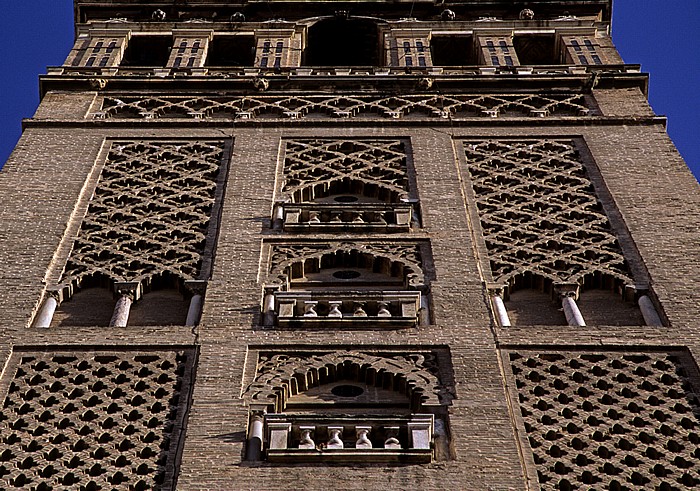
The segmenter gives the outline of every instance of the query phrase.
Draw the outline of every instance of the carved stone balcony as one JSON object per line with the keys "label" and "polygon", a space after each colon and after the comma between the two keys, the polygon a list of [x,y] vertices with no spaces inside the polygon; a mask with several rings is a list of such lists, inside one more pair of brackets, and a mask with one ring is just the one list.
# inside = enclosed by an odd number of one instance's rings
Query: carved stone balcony
{"label": "carved stone balcony", "polygon": [[372,326],[392,328],[415,327],[418,323],[421,304],[421,293],[417,291],[329,291],[325,292],[315,291],[298,292],[294,291],[276,291],[273,296],[278,327],[308,327],[341,328],[345,327]]}
{"label": "carved stone balcony", "polygon": [[282,228],[285,232],[373,232],[377,233],[408,232],[412,224],[413,206],[411,202],[392,204],[379,203],[315,204],[303,204],[279,203],[278,217],[281,214]]}
{"label": "carved stone balcony", "polygon": [[416,414],[406,417],[359,417],[343,416],[335,417],[313,416],[294,416],[283,414],[266,414],[265,421],[267,461],[288,463],[311,462],[369,463],[375,462],[430,463],[433,458],[433,442],[434,416],[430,414]]}

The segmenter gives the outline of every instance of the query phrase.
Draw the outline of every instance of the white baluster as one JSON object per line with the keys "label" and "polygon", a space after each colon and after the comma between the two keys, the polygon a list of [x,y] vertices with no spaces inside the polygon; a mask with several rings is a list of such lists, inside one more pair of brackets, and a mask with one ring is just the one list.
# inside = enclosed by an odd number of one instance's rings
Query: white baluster
{"label": "white baluster", "polygon": [[328,316],[329,317],[341,318],[342,316],[342,312],[340,311],[340,307],[343,303],[340,301],[329,301],[330,309]]}
{"label": "white baluster", "polygon": [[316,305],[319,303],[316,301],[305,301],[304,304],[305,308],[304,317],[317,317],[318,315],[316,311]]}
{"label": "white baluster", "polygon": [[380,317],[391,317],[391,314],[388,309],[389,303],[390,302],[386,302],[382,301],[378,303],[378,311],[377,316]]}
{"label": "white baluster", "polygon": [[327,443],[327,449],[343,449],[344,445],[342,439],[343,426],[329,426],[328,429],[329,435],[329,439]]}
{"label": "white baluster", "polygon": [[368,437],[371,430],[371,426],[356,426],[356,433],[357,439],[356,444],[356,448],[362,448],[366,449],[368,448],[372,448],[372,444]]}
{"label": "white baluster", "polygon": [[299,446],[298,448],[303,449],[315,449],[316,445],[311,436],[315,432],[316,426],[300,426],[299,429],[301,434]]}
{"label": "white baluster", "polygon": [[385,427],[385,431],[386,439],[384,443],[384,449],[401,449],[401,444],[397,437],[399,433],[399,426],[393,427]]}
{"label": "white baluster", "polygon": [[367,314],[363,308],[363,304],[359,302],[356,302],[355,304],[353,316],[356,317],[367,317]]}

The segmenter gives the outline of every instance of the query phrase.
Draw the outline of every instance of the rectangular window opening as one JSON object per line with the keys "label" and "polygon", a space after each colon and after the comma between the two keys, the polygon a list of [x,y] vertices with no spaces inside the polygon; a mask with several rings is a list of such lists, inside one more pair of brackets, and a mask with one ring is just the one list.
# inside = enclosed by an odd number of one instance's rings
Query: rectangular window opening
{"label": "rectangular window opening", "polygon": [[551,35],[523,35],[521,36],[514,36],[513,43],[518,58],[521,65],[553,65],[560,64],[559,54],[555,52],[555,36]]}
{"label": "rectangular window opening", "polygon": [[[433,36],[431,40],[430,47],[434,66],[472,66],[477,64],[476,59],[476,54],[472,42],[471,36]],[[493,47],[492,43],[489,48]]]}
{"label": "rectangular window opening", "polygon": [[172,37],[168,36],[139,36],[135,35],[130,39],[121,64],[127,66],[162,67],[166,65],[173,45]]}
{"label": "rectangular window opening", "polygon": [[255,40],[253,36],[222,36],[214,38],[210,45],[205,66],[253,66],[255,54]]}

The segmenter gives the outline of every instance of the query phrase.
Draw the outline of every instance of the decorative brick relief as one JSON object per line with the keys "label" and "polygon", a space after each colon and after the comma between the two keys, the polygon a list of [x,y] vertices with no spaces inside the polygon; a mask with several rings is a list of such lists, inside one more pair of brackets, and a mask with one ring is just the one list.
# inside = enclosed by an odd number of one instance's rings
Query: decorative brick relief
{"label": "decorative brick relief", "polygon": [[364,186],[378,188],[376,194],[387,194],[392,196],[386,200],[395,202],[402,198],[408,198],[409,187],[404,144],[401,140],[356,140],[319,139],[315,140],[286,140],[284,163],[284,183],[281,191],[283,196],[288,196],[296,202],[313,200],[316,194],[320,195],[332,186],[343,181],[352,181]]}
{"label": "decorative brick relief", "polygon": [[104,97],[101,112],[94,114],[98,118],[192,118],[197,119],[210,117],[246,119],[272,115],[291,119],[302,118],[310,114],[321,114],[330,117],[347,118],[375,114],[382,117],[397,119],[415,114],[441,118],[459,117],[583,116],[595,111],[594,104],[582,94],[539,94],[535,95],[513,94],[485,95],[462,94],[442,95],[408,95],[384,97],[354,94],[345,96],[312,95],[300,96],[240,96],[222,97],[156,96],[152,97],[132,96]]}
{"label": "decorative brick relief", "polygon": [[518,400],[515,406],[522,415],[541,489],[546,490],[602,489],[637,490],[643,489],[676,490],[700,487],[700,420],[700,403],[694,387],[698,380],[695,365],[687,352],[628,351],[614,352],[515,350],[504,355],[514,375]]}
{"label": "decorative brick relief", "polygon": [[78,284],[87,277],[101,276],[114,281],[148,281],[157,275],[169,274],[182,280],[199,279],[212,211],[216,200],[225,143],[221,141],[132,141],[112,143],[105,165],[63,273],[62,282]]}
{"label": "decorative brick relief", "polygon": [[331,352],[261,352],[257,362],[254,379],[245,390],[244,397],[252,401],[274,405],[278,412],[284,411],[285,399],[319,385],[345,379],[357,380],[372,386],[382,387],[403,392],[410,397],[417,407],[421,405],[438,406],[451,403],[455,389],[441,381],[438,354],[431,351],[422,351],[402,353],[375,353],[351,350]]}
{"label": "decorative brick relief", "polygon": [[303,274],[304,270],[320,270],[324,265],[324,257],[337,259],[336,263],[349,267],[362,267],[374,269],[376,264],[387,263],[387,270],[397,269],[392,264],[400,265],[404,270],[402,275],[409,286],[417,286],[426,284],[426,275],[423,269],[423,262],[419,245],[406,243],[380,243],[346,242],[330,243],[326,242],[309,244],[271,244],[270,249],[270,267],[269,272],[270,278],[286,284],[296,272],[296,268],[300,268],[299,274]]}
{"label": "decorative brick relief", "polygon": [[621,280],[627,284],[632,283],[622,251],[573,142],[542,139],[526,141],[502,141],[490,140],[465,143],[465,152],[482,230],[489,256],[493,277],[496,282],[507,282],[524,273],[532,273],[556,282],[578,282],[588,275],[600,274]]}
{"label": "decorative brick relief", "polygon": [[14,352],[1,382],[7,391],[0,417],[0,479],[3,488],[50,489],[172,489],[174,484],[177,448],[183,431],[190,383],[191,351],[84,351]]}

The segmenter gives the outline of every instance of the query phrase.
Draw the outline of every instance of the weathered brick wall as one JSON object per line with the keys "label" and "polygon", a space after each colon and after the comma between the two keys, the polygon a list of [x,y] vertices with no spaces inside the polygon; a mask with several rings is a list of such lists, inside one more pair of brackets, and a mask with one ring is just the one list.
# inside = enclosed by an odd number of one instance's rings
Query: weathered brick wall
{"label": "weathered brick wall", "polygon": [[[688,346],[693,354],[699,354],[698,297],[700,194],[695,182],[659,123],[647,120],[601,125],[589,121],[584,125],[544,118],[532,125],[532,119],[453,122],[396,122],[384,119],[344,120],[319,119],[314,124],[237,122],[222,122],[87,121],[68,128],[30,123],[0,177],[0,260],[4,266],[3,346],[51,346],[199,345],[199,353],[179,476],[179,489],[327,489],[330,483],[338,489],[364,489],[368,486],[402,490],[419,484],[424,489],[523,489],[523,470],[506,395],[514,387],[506,386],[498,348],[522,345]],[[261,256],[262,244],[282,235],[268,228],[276,183],[279,178],[281,138],[362,138],[385,137],[409,139],[424,229],[383,239],[429,239],[435,278],[430,284],[434,325],[404,330],[287,331],[260,328],[261,278],[268,260]],[[66,226],[80,220],[98,173],[92,170],[101,164],[105,139],[202,138],[232,139],[233,148],[212,272],[199,328],[167,327],[90,328],[62,326],[45,330],[27,328],[42,294],[48,268],[56,278],[73,242],[65,238]],[[652,289],[670,323],[664,328],[590,326],[586,329],[552,326],[494,328],[480,273],[486,253],[473,238],[480,232],[465,191],[469,179],[463,160],[461,139],[508,138],[582,138],[590,152],[592,179],[615,228],[623,224],[620,240],[634,274],[648,273]],[[281,466],[243,462],[248,410],[241,395],[255,368],[250,348],[283,348],[291,346],[326,347],[330,349],[447,346],[457,395],[448,409],[454,460],[414,466]],[[70,95],[51,94],[37,112],[37,119],[82,119],[95,94]],[[605,90],[594,93],[604,116],[650,115],[639,93],[635,99],[628,91]],[[599,306],[583,301],[582,310]],[[319,234],[316,239],[339,238]]]}

